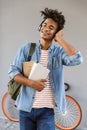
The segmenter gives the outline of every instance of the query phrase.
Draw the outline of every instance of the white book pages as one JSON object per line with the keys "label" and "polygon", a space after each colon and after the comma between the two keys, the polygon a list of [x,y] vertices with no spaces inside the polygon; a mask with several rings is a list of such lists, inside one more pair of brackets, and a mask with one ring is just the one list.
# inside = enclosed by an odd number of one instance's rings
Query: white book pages
{"label": "white book pages", "polygon": [[31,70],[30,74],[28,78],[32,80],[46,79],[50,71],[50,70],[43,66],[42,64],[38,63],[34,63]]}

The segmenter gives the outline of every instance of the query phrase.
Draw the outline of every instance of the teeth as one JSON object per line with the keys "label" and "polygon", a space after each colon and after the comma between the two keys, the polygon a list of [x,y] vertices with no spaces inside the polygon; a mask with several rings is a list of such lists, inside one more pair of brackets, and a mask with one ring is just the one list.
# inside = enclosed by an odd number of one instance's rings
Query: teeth
{"label": "teeth", "polygon": [[47,34],[49,34],[48,32]]}
{"label": "teeth", "polygon": [[49,33],[45,32],[47,33],[43,33],[49,35]]}
{"label": "teeth", "polygon": [[43,32],[42,30],[42,33],[46,35],[46,34],[49,35],[49,32]]}

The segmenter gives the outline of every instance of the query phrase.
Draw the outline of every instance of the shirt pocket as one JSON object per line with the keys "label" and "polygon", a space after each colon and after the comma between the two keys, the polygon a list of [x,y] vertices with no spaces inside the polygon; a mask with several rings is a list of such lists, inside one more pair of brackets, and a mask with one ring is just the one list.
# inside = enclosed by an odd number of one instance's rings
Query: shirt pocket
{"label": "shirt pocket", "polygon": [[62,67],[62,63],[61,56],[54,56],[52,59],[52,67],[53,69],[57,69]]}

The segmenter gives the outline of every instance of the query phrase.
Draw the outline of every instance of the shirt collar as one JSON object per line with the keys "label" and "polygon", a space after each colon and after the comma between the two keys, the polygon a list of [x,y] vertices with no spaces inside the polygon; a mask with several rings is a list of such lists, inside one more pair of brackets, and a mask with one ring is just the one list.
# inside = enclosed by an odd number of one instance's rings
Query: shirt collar
{"label": "shirt collar", "polygon": [[[54,48],[55,47],[53,41],[51,45],[49,48],[49,50],[53,50]],[[39,41],[35,44],[37,44],[37,47],[41,48],[40,43],[40,41]]]}

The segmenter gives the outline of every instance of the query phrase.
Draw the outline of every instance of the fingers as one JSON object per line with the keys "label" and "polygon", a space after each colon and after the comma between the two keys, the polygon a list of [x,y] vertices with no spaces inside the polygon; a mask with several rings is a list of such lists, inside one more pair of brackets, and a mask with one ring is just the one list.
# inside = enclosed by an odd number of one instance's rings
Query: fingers
{"label": "fingers", "polygon": [[41,80],[32,81],[32,85],[31,85],[34,89],[38,91],[42,91],[46,86],[45,82],[48,80],[44,79],[39,79]]}
{"label": "fingers", "polygon": [[58,31],[55,36],[54,39],[57,43],[63,36],[64,29],[63,31],[63,29],[59,31]]}
{"label": "fingers", "polygon": [[57,36],[63,36],[64,30],[63,29],[59,31],[56,35]]}
{"label": "fingers", "polygon": [[63,37],[64,30],[62,30],[64,29],[60,30],[60,35]]}
{"label": "fingers", "polygon": [[43,90],[46,86],[45,82],[48,80],[44,79],[40,79],[38,83],[38,88],[37,89],[39,92]]}
{"label": "fingers", "polygon": [[46,79],[42,79],[39,81],[43,82],[47,82],[47,80]]}

